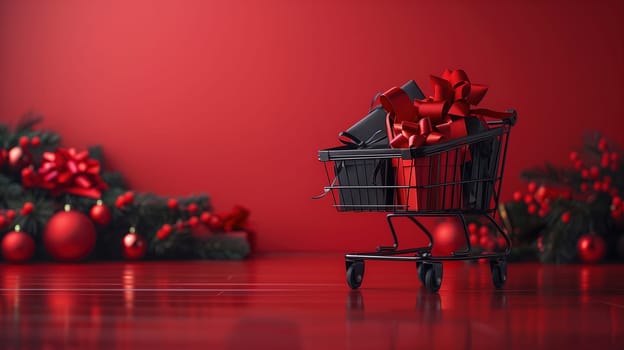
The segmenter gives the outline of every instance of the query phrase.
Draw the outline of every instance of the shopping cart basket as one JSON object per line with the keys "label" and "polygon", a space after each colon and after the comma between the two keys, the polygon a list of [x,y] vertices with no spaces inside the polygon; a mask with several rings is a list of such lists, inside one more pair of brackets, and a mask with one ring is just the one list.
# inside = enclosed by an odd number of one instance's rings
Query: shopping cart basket
{"label": "shopping cart basket", "polygon": [[[461,138],[438,144],[414,148],[396,149],[357,149],[346,147],[333,148],[319,151],[319,160],[324,162],[329,186],[325,187],[325,193],[331,193],[337,211],[388,211],[387,220],[393,240],[393,246],[379,246],[374,252],[350,253],[345,255],[348,286],[358,289],[363,281],[365,260],[416,261],[418,278],[431,292],[437,292],[441,286],[443,273],[442,262],[452,260],[466,260],[489,259],[493,283],[496,288],[501,288],[506,281],[507,269],[506,259],[511,249],[510,239],[495,219],[503,176],[509,133],[517,118],[516,113],[512,110],[512,117],[504,120],[487,121],[488,130]],[[435,243],[432,235],[418,217],[457,217],[461,223],[466,240],[466,248],[444,256],[437,256],[431,253]],[[474,250],[470,243],[466,221],[466,217],[483,217],[493,225],[507,243],[503,251],[486,252]],[[399,250],[399,242],[393,220],[398,217],[407,218],[428,237],[429,243],[425,246]]]}

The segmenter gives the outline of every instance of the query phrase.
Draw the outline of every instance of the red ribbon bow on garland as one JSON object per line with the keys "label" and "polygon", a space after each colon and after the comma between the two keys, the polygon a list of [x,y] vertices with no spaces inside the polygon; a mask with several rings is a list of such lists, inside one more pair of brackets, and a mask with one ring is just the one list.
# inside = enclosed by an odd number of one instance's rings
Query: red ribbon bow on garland
{"label": "red ribbon bow on garland", "polygon": [[94,198],[101,198],[101,190],[109,188],[103,181],[100,176],[100,166],[98,161],[89,158],[87,151],[78,152],[73,148],[67,149],[59,148],[54,152],[47,152],[43,153],[43,161],[36,174],[32,168],[25,168],[22,172],[22,181],[25,187],[40,187],[52,191],[53,195],[57,195],[61,193],[67,193]]}
{"label": "red ribbon bow on garland", "polygon": [[499,112],[483,108],[471,109],[471,106],[476,106],[483,98],[489,89],[484,85],[471,83],[463,70],[450,70],[446,69],[440,77],[431,75],[431,81],[434,91],[434,96],[411,103],[409,96],[400,87],[394,87],[384,93],[380,97],[381,104],[388,113],[387,123],[391,147],[396,148],[417,147],[425,144],[429,145],[445,140],[467,136],[467,132],[464,118],[469,116],[486,117],[501,119],[512,117],[512,113],[506,112]]}

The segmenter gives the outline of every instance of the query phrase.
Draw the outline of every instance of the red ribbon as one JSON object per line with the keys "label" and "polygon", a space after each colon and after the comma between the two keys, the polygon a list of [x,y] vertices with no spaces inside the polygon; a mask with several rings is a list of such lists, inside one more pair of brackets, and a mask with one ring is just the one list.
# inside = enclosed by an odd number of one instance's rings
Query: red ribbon
{"label": "red ribbon", "polygon": [[32,168],[25,168],[22,172],[22,181],[25,186],[32,187],[40,187],[52,191],[53,195],[57,195],[61,193],[67,193],[94,198],[101,198],[101,190],[109,188],[103,181],[100,176],[100,166],[98,161],[89,158],[87,151],[78,152],[73,148],[67,149],[59,148],[54,152],[47,152],[43,153],[43,161],[36,174]]}
{"label": "red ribbon", "polygon": [[435,144],[441,141],[463,137],[467,135],[466,127],[464,118],[468,116],[485,117],[500,119],[512,117],[512,113],[495,111],[481,108],[475,109],[470,107],[479,104],[489,89],[484,85],[471,83],[466,74],[463,70],[450,70],[446,69],[440,77],[431,75],[431,81],[434,92],[434,96],[421,100],[416,100],[412,103],[408,95],[401,89],[397,87],[392,88],[380,96],[380,102],[388,114],[387,121],[391,148],[417,147],[423,145]]}

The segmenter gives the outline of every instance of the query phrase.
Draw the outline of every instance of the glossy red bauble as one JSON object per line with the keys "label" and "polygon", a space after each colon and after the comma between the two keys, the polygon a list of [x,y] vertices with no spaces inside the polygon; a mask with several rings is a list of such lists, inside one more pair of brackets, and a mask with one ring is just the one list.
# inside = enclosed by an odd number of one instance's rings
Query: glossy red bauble
{"label": "glossy red bauble", "polygon": [[22,263],[28,261],[33,257],[35,249],[35,242],[29,234],[19,231],[13,231],[6,234],[2,240],[1,247],[3,257],[5,261],[13,263]]}
{"label": "glossy red bauble", "polygon": [[136,260],[140,259],[144,257],[147,251],[147,243],[144,238],[135,232],[129,232],[123,237],[122,244],[122,250],[123,256],[127,259],[132,260]]}
{"label": "glossy red bauble", "polygon": [[458,250],[466,245],[465,238],[463,231],[462,226],[452,221],[442,221],[436,226],[432,232],[434,243],[432,251],[433,255],[448,255],[457,250]]}
{"label": "glossy red bauble", "polygon": [[603,238],[597,234],[593,233],[589,233],[584,235],[580,237],[577,243],[577,252],[579,257],[582,262],[587,263],[595,263],[600,261],[604,259],[606,252],[606,244]]}
{"label": "glossy red bauble", "polygon": [[46,226],[43,238],[45,248],[52,258],[63,261],[78,261],[87,257],[94,248],[96,240],[96,233],[95,228],[91,220],[86,216],[78,211],[66,211],[60,212],[51,217]]}
{"label": "glossy red bauble", "polygon": [[90,212],[90,216],[92,220],[96,223],[100,225],[106,225],[110,222],[112,218],[112,214],[110,209],[99,200],[98,203],[91,208]]}

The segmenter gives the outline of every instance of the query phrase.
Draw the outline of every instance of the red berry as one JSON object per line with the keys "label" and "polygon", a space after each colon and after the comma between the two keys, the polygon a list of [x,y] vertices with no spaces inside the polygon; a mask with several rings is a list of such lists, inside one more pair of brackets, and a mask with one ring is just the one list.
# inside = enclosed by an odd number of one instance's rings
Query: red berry
{"label": "red berry", "polygon": [[607,141],[603,138],[601,138],[598,143],[598,149],[603,152],[607,151],[608,146]]}
{"label": "red berry", "polygon": [[529,204],[533,202],[533,196],[529,195],[531,194],[526,194],[524,198],[524,202],[527,204]]}
{"label": "red berry", "polygon": [[610,164],[610,158],[608,153],[603,153],[601,159],[600,164],[602,168],[608,168]]}
{"label": "red berry", "polygon": [[490,232],[490,230],[488,226],[484,225],[480,227],[478,232],[481,237],[485,236],[489,236]]}
{"label": "red berry", "polygon": [[587,192],[588,188],[588,184],[586,183],[581,183],[580,186],[580,191],[583,192]]}
{"label": "red berry", "polygon": [[622,201],[620,197],[618,196],[614,196],[612,199],[612,204],[617,207],[618,206],[622,203]]}
{"label": "red berry", "polygon": [[528,206],[527,212],[532,215],[536,213],[537,209],[536,205],[532,204]]}
{"label": "red berry", "polygon": [[604,180],[601,184],[601,190],[604,192],[608,192],[610,188],[610,183],[604,182]]}
{"label": "red berry", "polygon": [[33,203],[29,202],[25,202],[21,210],[21,215],[25,216],[30,214],[34,210],[34,206]]}
{"label": "red berry", "polygon": [[34,136],[30,141],[30,144],[34,147],[38,147],[40,145],[41,141],[39,137],[38,136]]}
{"label": "red berry", "polygon": [[600,171],[598,167],[594,166],[593,165],[590,169],[589,173],[592,179],[597,179],[599,177],[600,173]]}
{"label": "red berry", "polygon": [[582,169],[581,172],[581,177],[584,179],[588,179],[590,175],[588,169]]}
{"label": "red berry", "polygon": [[497,239],[497,243],[499,248],[503,249],[507,247],[507,242],[503,236],[501,235],[499,235]]}
{"label": "red berry", "polygon": [[527,187],[529,193],[533,193],[535,192],[537,188],[537,184],[534,182],[530,182]]}
{"label": "red berry", "polygon": [[541,217],[545,217],[548,213],[544,208],[540,208],[538,211],[538,216]]}
{"label": "red berry", "polygon": [[19,144],[22,148],[26,148],[29,145],[30,141],[28,137],[27,136],[23,136],[19,138]]}
{"label": "red berry", "polygon": [[169,234],[173,231],[173,227],[169,224],[164,224],[161,228],[160,230],[164,232],[166,233],[164,234]]}
{"label": "red berry", "polygon": [[486,236],[482,236],[479,241],[480,246],[485,250],[488,251],[492,251],[494,250],[496,246],[496,242],[492,237]]}
{"label": "red berry", "polygon": [[603,178],[603,183],[606,183],[610,185],[612,183],[612,179],[611,176],[607,175],[606,174]]}
{"label": "red berry", "polygon": [[159,240],[163,240],[167,238],[169,236],[170,232],[168,232],[168,233],[161,229],[157,231],[156,235]]}
{"label": "red berry", "polygon": [[576,160],[574,164],[575,169],[577,170],[581,170],[583,167],[583,162],[580,160]]}
{"label": "red berry", "polygon": [[121,209],[126,205],[125,197],[122,195],[121,195],[117,197],[115,201],[115,206],[116,208]]}
{"label": "red berry", "polygon": [[547,189],[545,186],[540,186],[536,191],[535,196],[537,200],[541,202],[542,201],[546,199]]}
{"label": "red berry", "polygon": [[469,237],[470,242],[471,246],[475,246],[477,245],[479,241],[479,237],[477,235],[473,234],[472,233]]}
{"label": "red berry", "polygon": [[187,208],[190,214],[195,214],[197,212],[198,208],[197,204],[193,203],[190,203]]}
{"label": "red berry", "polygon": [[172,210],[174,210],[178,208],[178,203],[176,199],[172,198],[170,198],[167,202],[167,206]]}
{"label": "red berry", "polygon": [[7,220],[4,215],[0,215],[0,229],[1,229],[7,224]]}
{"label": "red berry", "polygon": [[199,224],[199,219],[195,216],[193,216],[189,218],[188,222],[190,227],[197,227]]}
{"label": "red berry", "polygon": [[203,212],[200,216],[200,220],[203,224],[208,225],[210,224],[211,214],[208,212]]}
{"label": "red berry", "polygon": [[566,224],[570,222],[571,218],[571,216],[570,212],[564,212],[561,216],[561,221]]}
{"label": "red berry", "polygon": [[134,200],[134,193],[130,191],[128,191],[123,195],[124,201],[126,205],[128,204],[132,204],[132,203]]}
{"label": "red berry", "polygon": [[617,152],[613,152],[611,153],[610,154],[610,160],[614,162],[618,161],[619,155]]}
{"label": "red berry", "polygon": [[578,153],[573,151],[573,152],[570,153],[569,157],[571,161],[577,161],[578,159]]}
{"label": "red berry", "polygon": [[599,181],[595,181],[593,185],[593,189],[596,191],[600,191],[602,187],[602,183]]}
{"label": "red berry", "polygon": [[5,216],[6,214],[6,218],[10,221],[13,221],[15,217],[15,215],[16,215],[14,210],[7,210]]}
{"label": "red berry", "polygon": [[521,201],[523,196],[521,192],[519,191],[517,191],[513,193],[513,200],[517,202],[519,202]]}

